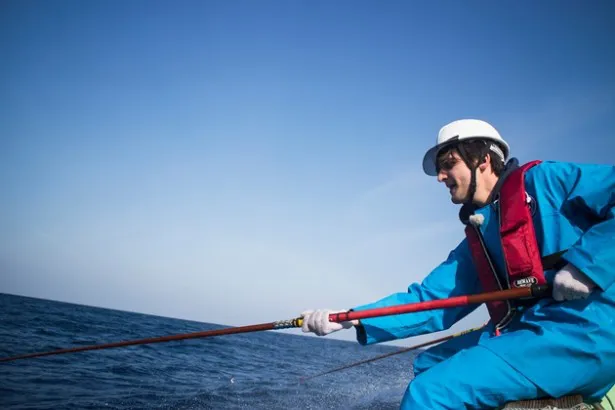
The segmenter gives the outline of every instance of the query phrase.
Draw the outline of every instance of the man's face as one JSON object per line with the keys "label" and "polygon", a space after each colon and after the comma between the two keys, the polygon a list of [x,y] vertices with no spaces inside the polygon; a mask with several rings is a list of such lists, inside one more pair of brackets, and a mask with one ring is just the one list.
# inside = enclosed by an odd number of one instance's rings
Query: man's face
{"label": "man's face", "polygon": [[438,156],[437,165],[438,172],[437,177],[438,181],[445,184],[451,196],[451,201],[455,204],[460,204],[464,203],[468,194],[471,178],[471,171],[455,150],[453,150],[448,153]]}

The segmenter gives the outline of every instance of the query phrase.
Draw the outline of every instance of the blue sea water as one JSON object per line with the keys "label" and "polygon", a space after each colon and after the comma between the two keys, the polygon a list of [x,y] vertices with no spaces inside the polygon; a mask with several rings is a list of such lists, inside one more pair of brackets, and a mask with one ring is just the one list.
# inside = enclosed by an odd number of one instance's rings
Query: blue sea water
{"label": "blue sea water", "polygon": [[[396,409],[411,377],[412,353],[405,353],[302,382],[302,378],[399,349],[392,346],[380,345],[365,347],[351,342],[286,334],[282,331],[266,331],[182,341],[67,354],[0,363],[0,408],[39,409],[286,409]],[[0,357],[77,346],[222,328],[223,326],[11,295],[0,294]]]}

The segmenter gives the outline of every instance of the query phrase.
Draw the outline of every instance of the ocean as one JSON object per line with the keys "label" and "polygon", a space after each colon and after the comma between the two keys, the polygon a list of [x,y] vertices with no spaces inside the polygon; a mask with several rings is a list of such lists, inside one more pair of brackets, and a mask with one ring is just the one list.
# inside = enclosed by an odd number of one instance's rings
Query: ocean
{"label": "ocean", "polygon": [[[415,353],[405,353],[305,381],[302,378],[400,349],[394,346],[378,345],[364,347],[352,342],[287,334],[283,330],[221,336],[208,338],[67,354],[0,363],[0,409],[190,409],[397,409],[404,391],[412,375],[411,363]],[[0,294],[0,357],[70,347],[223,328],[224,326],[11,295]]]}

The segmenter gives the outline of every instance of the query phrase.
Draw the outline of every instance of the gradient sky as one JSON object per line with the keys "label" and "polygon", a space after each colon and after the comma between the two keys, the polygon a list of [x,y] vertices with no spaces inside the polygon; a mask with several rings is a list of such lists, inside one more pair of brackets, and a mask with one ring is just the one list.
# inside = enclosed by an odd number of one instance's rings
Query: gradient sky
{"label": "gradient sky", "polygon": [[[442,125],[459,118],[480,118],[491,122],[512,145],[512,154],[522,161],[534,159],[610,163],[615,149],[612,122],[615,118],[615,4],[611,1],[267,1],[1,1],[0,9],[0,292],[232,325],[243,325],[290,318],[309,308],[347,308],[373,301],[423,279],[464,236],[446,189],[422,173],[421,160]],[[486,317],[483,308],[455,328],[481,323]],[[355,332],[337,332],[334,337],[353,340]]]}

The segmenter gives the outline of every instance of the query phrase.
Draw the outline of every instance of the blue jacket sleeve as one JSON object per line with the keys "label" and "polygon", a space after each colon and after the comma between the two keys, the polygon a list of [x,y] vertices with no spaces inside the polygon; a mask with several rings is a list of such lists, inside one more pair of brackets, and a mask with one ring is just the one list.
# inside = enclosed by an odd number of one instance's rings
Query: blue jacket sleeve
{"label": "blue jacket sleeve", "polygon": [[[376,302],[354,308],[355,311],[388,306],[426,301],[477,293],[480,289],[477,274],[472,262],[467,241],[463,240],[449,255],[448,259],[438,266],[425,278],[421,284],[414,283],[409,286],[407,293],[395,293]],[[443,330],[448,328],[474,310],[477,306],[452,308],[364,319],[357,328],[357,339],[359,343],[364,345],[404,338]]]}
{"label": "blue jacket sleeve", "polygon": [[543,172],[544,183],[550,190],[552,195],[561,196],[562,204],[560,212],[581,231],[580,237],[568,250],[562,257],[583,272],[603,290],[610,288],[615,281],[615,167],[607,165],[591,165],[567,163],[551,162],[539,167]]}

